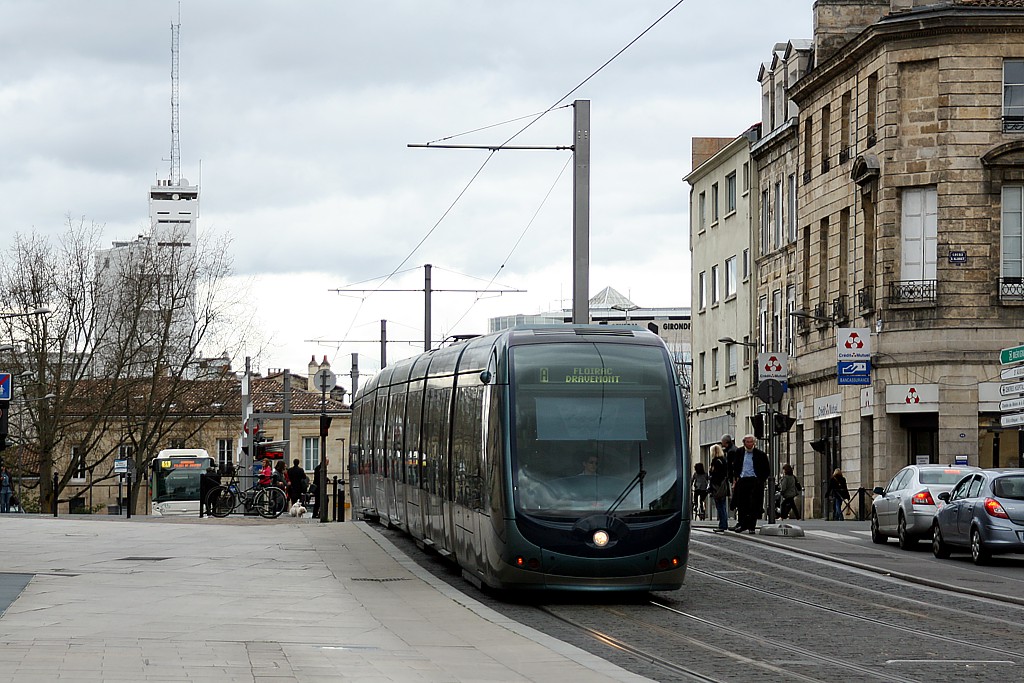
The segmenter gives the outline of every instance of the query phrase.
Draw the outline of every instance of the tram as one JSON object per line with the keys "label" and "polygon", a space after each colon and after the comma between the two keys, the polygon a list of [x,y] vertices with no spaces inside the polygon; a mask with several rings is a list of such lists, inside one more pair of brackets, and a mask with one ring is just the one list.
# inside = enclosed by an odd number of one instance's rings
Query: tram
{"label": "tram", "polygon": [[356,512],[407,532],[421,545],[457,562],[465,578],[479,587],[518,590],[646,591],[679,589],[685,576],[690,528],[688,516],[689,465],[678,376],[662,339],[646,330],[598,325],[520,326],[429,352],[388,366],[362,387],[353,400],[349,458],[353,506]]}

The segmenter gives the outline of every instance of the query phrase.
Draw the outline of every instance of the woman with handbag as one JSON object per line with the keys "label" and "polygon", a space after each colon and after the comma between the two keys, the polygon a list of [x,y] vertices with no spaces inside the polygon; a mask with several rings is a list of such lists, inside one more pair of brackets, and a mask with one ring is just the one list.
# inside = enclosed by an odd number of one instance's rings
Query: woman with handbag
{"label": "woman with handbag", "polygon": [[799,481],[794,475],[792,466],[788,463],[783,465],[783,475],[780,480],[779,489],[782,501],[779,516],[783,519],[787,519],[791,513],[794,519],[800,520],[800,513],[795,501],[800,492],[801,487]]}
{"label": "woman with handbag", "polygon": [[708,471],[711,495],[715,504],[718,526],[714,531],[718,533],[728,531],[728,498],[730,490],[728,475],[728,467],[725,456],[724,450],[720,444],[715,444],[711,447],[710,454],[712,459]]}

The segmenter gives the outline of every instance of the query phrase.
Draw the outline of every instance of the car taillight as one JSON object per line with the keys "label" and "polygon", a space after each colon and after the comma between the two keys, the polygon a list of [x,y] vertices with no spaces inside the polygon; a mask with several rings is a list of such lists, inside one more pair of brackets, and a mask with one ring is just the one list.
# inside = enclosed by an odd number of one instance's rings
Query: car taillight
{"label": "car taillight", "polygon": [[990,498],[986,498],[984,502],[984,507],[986,511],[990,516],[999,518],[1010,519],[1002,506],[997,500]]}
{"label": "car taillight", "polygon": [[934,506],[935,504],[929,490],[925,490],[920,492],[919,492],[912,497],[912,505],[927,505]]}

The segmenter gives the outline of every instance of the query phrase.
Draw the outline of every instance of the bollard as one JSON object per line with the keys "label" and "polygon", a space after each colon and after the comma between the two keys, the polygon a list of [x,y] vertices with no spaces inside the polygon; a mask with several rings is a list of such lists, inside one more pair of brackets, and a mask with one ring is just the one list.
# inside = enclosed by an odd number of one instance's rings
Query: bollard
{"label": "bollard", "polygon": [[345,504],[346,500],[345,489],[345,481],[342,479],[340,483],[339,502],[339,516],[338,521],[343,522],[345,521]]}
{"label": "bollard", "polygon": [[859,508],[858,513],[858,521],[865,521],[865,505],[866,489],[863,487],[858,487],[858,504]]}
{"label": "bollard", "polygon": [[58,475],[56,472],[53,474],[52,489],[52,513],[54,517],[58,517],[58,498],[57,494],[58,488]]}
{"label": "bollard", "polygon": [[332,479],[333,492],[332,501],[332,515],[331,517],[332,521],[337,521],[338,517],[338,511],[337,507],[338,501],[338,477],[334,476]]}

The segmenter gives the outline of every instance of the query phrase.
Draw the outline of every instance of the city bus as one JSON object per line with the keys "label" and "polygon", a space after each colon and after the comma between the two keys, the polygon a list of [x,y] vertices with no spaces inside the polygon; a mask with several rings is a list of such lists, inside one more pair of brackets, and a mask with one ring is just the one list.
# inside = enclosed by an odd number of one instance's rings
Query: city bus
{"label": "city bus", "polygon": [[215,466],[214,460],[205,449],[167,449],[159,452],[152,464],[151,487],[151,515],[156,516],[171,516],[190,515],[199,516],[200,478],[210,467]]}

